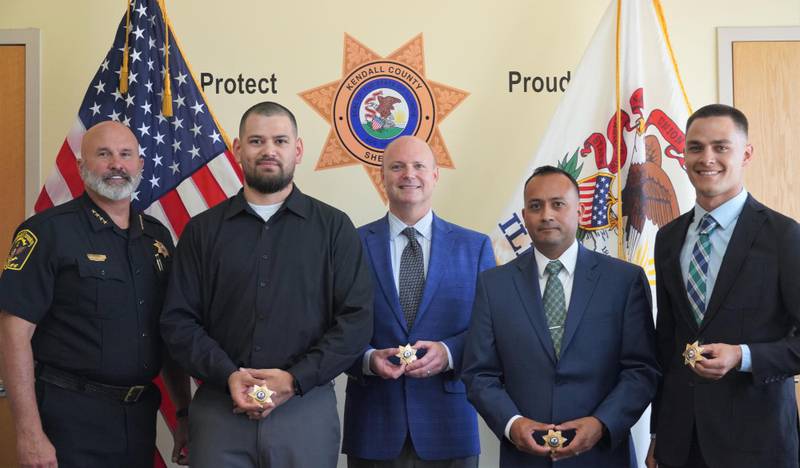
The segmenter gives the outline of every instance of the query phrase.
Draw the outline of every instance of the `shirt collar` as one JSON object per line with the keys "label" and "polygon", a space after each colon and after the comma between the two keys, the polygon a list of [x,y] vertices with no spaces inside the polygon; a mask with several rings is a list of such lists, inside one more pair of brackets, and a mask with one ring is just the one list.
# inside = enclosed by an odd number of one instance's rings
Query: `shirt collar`
{"label": "shirt collar", "polygon": [[[91,199],[85,190],[80,199],[85,212],[93,231],[96,232],[106,229],[118,228],[109,215],[103,210]],[[129,216],[128,235],[131,239],[137,237],[143,232],[143,222],[142,215],[131,207]]]}
{"label": "shirt collar", "polygon": [[[303,218],[307,218],[309,214],[311,204],[308,196],[301,192],[297,185],[293,184],[292,190],[283,202],[279,212],[285,209],[290,211]],[[255,216],[258,216],[249,205],[244,196],[242,188],[238,193],[230,199],[230,203],[225,213],[225,218],[228,219],[242,212],[248,212]]]}
{"label": "shirt collar", "polygon": [[420,236],[430,241],[432,238],[432,231],[433,213],[430,209],[427,214],[420,219],[414,226],[408,226],[401,220],[391,212],[388,212],[389,229],[390,233],[390,239],[395,239],[397,236],[402,235],[402,231],[407,227],[414,227]]}
{"label": "shirt collar", "polygon": [[710,212],[708,212],[696,203],[694,210],[694,223],[697,229],[699,226],[700,220],[706,213],[710,213],[719,227],[724,230],[733,222],[738,218],[742,211],[748,197],[748,193],[744,188],[738,194]]}
{"label": "shirt collar", "polygon": [[[576,267],[578,252],[579,249],[577,240],[573,240],[573,243],[562,254],[559,258],[555,259],[560,261],[568,276],[573,276]],[[545,278],[545,269],[547,265],[551,260],[533,246],[534,255],[538,270],[539,279]]]}

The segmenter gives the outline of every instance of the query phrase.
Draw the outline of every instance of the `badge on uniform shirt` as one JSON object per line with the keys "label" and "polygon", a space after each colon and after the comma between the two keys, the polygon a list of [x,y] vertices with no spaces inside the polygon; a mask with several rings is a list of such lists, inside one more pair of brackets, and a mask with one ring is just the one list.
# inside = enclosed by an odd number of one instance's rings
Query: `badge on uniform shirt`
{"label": "badge on uniform shirt", "polygon": [[543,438],[548,448],[553,452],[557,449],[562,448],[568,439],[563,436],[561,431],[556,431],[551,429]]}
{"label": "badge on uniform shirt", "polygon": [[35,234],[31,231],[27,229],[19,231],[14,240],[8,257],[4,269],[21,271],[30,256],[38,240]]}
{"label": "badge on uniform shirt", "polygon": [[704,349],[700,346],[698,341],[693,342],[695,343],[687,344],[684,352],[683,353],[684,360],[684,364],[692,367],[694,369],[696,362],[703,360],[704,358],[702,355]]}
{"label": "badge on uniform shirt", "polygon": [[401,362],[407,365],[417,360],[417,355],[416,357],[417,349],[412,348],[410,344],[406,344],[405,346],[399,346],[399,351],[395,356],[399,358]]}
{"label": "badge on uniform shirt", "polygon": [[264,404],[272,404],[273,402],[271,398],[275,392],[271,391],[268,387],[264,386],[254,385],[251,390],[248,394],[251,399],[256,402],[262,409]]}
{"label": "badge on uniform shirt", "polygon": [[156,250],[155,254],[155,258],[157,269],[158,267],[159,272],[164,272],[164,264],[162,258],[166,259],[169,255],[169,252],[165,245],[158,240],[154,240],[153,246]]}

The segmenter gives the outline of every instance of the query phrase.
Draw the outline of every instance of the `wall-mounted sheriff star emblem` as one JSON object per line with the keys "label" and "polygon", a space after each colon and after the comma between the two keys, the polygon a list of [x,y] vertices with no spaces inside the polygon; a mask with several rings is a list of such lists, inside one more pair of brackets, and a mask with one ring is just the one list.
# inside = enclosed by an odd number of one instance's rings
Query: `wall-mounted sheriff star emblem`
{"label": "wall-mounted sheriff star emblem", "polygon": [[420,34],[384,58],[345,33],[342,79],[299,93],[302,98],[332,126],[315,169],[319,170],[359,164],[363,166],[383,201],[387,201],[381,181],[380,169],[383,151],[389,143],[400,136],[413,135],[429,142],[439,167],[455,168],[438,127],[439,123],[468,96],[467,92],[428,80],[425,74],[423,40]]}

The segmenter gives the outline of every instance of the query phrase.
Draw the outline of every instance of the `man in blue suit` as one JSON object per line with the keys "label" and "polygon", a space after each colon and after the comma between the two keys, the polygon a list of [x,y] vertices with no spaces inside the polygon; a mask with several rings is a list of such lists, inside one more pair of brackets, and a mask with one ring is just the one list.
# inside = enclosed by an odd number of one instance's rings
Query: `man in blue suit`
{"label": "man in blue suit", "polygon": [[[432,212],[432,196],[439,174],[431,148],[423,141],[413,137],[401,137],[390,144],[383,154],[382,179],[389,203],[389,213],[381,219],[361,227],[359,231],[375,281],[374,332],[370,345],[362,358],[350,369],[345,408],[343,447],[350,468],[405,467],[476,467],[480,450],[476,412],[467,400],[460,373],[464,339],[469,324],[478,273],[496,265],[489,237],[444,221]],[[409,363],[396,359],[400,347],[409,343],[419,358]]]}
{"label": "man in blue suit", "polygon": [[[525,184],[522,214],[534,247],[507,264],[480,274],[470,330],[465,347],[463,377],[468,389],[468,397],[501,441],[500,465],[504,467],[551,467],[556,460],[558,467],[618,468],[630,466],[633,447],[629,431],[655,395],[658,379],[649,283],[640,267],[586,249],[574,239],[580,217],[578,187],[574,179],[560,169],[546,165],[537,169]],[[568,446],[551,450],[533,437],[534,430],[543,433],[553,430],[569,437]]]}

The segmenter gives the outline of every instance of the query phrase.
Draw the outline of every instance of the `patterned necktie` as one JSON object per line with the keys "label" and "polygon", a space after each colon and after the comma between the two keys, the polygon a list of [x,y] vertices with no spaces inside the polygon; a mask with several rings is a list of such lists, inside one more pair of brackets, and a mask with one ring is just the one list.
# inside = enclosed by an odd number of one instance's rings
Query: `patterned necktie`
{"label": "patterned necktie", "polygon": [[563,335],[566,315],[566,305],[565,296],[562,284],[558,277],[558,273],[562,270],[563,266],[559,260],[553,260],[548,263],[545,269],[548,277],[542,298],[546,318],[554,346],[556,357],[560,356],[561,343]]}
{"label": "patterned necktie", "polygon": [[402,253],[399,272],[399,301],[405,317],[407,321],[409,331],[414,323],[422,295],[425,281],[424,273],[423,256],[420,244],[416,238],[417,231],[412,227],[407,227],[402,232],[408,239],[408,243]]}
{"label": "patterned necktie", "polygon": [[693,248],[692,255],[690,260],[686,287],[694,318],[698,326],[702,321],[706,310],[707,288],[707,276],[711,245],[709,238],[710,233],[717,227],[717,222],[710,214],[706,213],[701,219],[699,226],[699,236]]}

